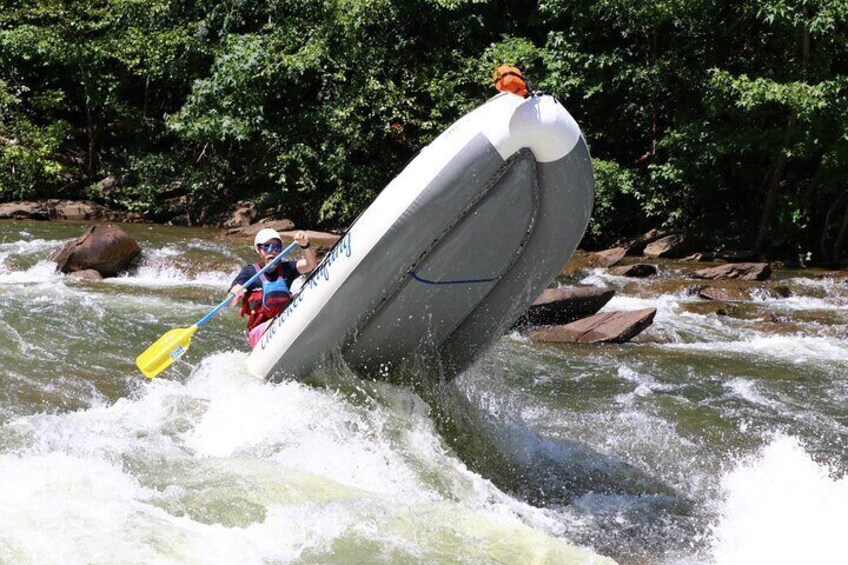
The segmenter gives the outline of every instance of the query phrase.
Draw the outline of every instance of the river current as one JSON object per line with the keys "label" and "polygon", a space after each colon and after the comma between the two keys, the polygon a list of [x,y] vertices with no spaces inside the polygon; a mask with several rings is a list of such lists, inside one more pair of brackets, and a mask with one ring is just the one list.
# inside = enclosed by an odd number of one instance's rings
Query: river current
{"label": "river current", "polygon": [[577,271],[559,284],[590,283],[617,289],[606,309],[658,308],[655,324],[629,345],[549,346],[533,344],[517,333],[509,334],[458,379],[445,383],[433,367],[413,367],[389,383],[352,373],[341,360],[300,381],[265,384],[247,373],[243,323],[233,310],[217,317],[197,334],[185,358],[150,383],[134,367],[134,358],[165,331],[194,323],[221,300],[238,269],[250,259],[248,246],[211,230],[141,225],[124,226],[144,249],[140,263],[124,276],[101,282],[81,282],[56,273],[50,252],[84,231],[80,224],[0,221],[0,563],[589,563],[660,564],[841,563],[848,554],[848,341],[848,283],[799,271],[778,271],[775,276],[793,291],[789,298],[762,297],[729,307],[725,316],[692,307],[701,301],[676,281],[691,266],[663,265],[659,279],[634,281],[595,270]]}

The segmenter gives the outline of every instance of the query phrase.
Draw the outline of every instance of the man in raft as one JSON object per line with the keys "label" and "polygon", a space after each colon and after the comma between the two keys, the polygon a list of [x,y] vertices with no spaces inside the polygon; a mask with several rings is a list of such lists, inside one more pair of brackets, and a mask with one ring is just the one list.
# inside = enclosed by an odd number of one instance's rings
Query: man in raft
{"label": "man in raft", "polygon": [[281,261],[272,269],[265,273],[248,287],[244,288],[243,283],[252,277],[283,250],[282,238],[275,229],[266,228],[259,231],[254,238],[254,249],[257,255],[257,262],[244,267],[234,280],[230,292],[235,296],[233,306],[241,299],[241,315],[247,317],[247,328],[248,342],[251,349],[257,344],[270,323],[278,315],[288,306],[291,300],[291,285],[300,274],[309,273],[317,267],[316,252],[311,248],[308,234],[302,230],[295,233],[294,240],[302,250],[303,258],[297,261]]}

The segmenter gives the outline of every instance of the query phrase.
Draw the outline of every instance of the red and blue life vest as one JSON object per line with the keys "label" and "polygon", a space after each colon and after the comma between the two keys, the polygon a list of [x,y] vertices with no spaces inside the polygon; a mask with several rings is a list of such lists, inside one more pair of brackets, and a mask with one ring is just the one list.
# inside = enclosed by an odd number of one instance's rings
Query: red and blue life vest
{"label": "red and blue life vest", "polygon": [[[265,274],[260,275],[261,286],[246,292],[243,298],[241,316],[248,316],[247,329],[249,331],[260,324],[272,319],[280,314],[289,304],[291,300],[291,294],[282,269],[278,266],[277,270],[278,276],[276,280],[270,281]],[[262,267],[258,264],[253,265],[258,273]]]}

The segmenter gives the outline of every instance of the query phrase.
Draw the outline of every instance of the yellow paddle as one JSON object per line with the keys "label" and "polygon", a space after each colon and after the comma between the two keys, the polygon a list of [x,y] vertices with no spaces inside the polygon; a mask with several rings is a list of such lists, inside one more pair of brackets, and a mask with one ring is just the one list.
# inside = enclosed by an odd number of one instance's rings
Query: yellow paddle
{"label": "yellow paddle", "polygon": [[[227,297],[217,306],[192,326],[179,328],[168,331],[136,358],[136,364],[141,371],[148,379],[152,379],[185,354],[189,347],[193,335],[221,310],[231,303],[234,296],[232,293],[228,293]],[[296,248],[297,243],[293,242],[252,277],[241,286],[247,287]]]}

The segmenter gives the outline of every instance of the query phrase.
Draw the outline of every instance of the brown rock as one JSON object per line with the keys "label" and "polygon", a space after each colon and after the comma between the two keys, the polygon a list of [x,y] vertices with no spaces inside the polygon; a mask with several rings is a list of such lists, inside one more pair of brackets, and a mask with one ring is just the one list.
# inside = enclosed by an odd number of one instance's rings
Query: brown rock
{"label": "brown rock", "polygon": [[594,265],[601,267],[610,267],[618,263],[625,257],[627,250],[623,247],[616,247],[595,253],[592,253],[589,257],[589,261]]}
{"label": "brown rock", "polygon": [[764,280],[768,279],[771,273],[771,269],[768,263],[735,263],[699,270],[690,274],[693,278],[717,280],[722,279],[757,280]]}
{"label": "brown rock", "polygon": [[723,302],[746,301],[753,299],[749,288],[724,288],[709,286],[704,286],[698,292],[698,296],[703,299]]}
{"label": "brown rock", "polygon": [[615,290],[591,286],[573,286],[544,290],[531,306],[527,313],[515,324],[518,326],[565,324],[593,314],[602,308],[615,294]]}
{"label": "brown rock", "polygon": [[565,325],[554,326],[535,331],[529,334],[530,339],[537,342],[580,343],[610,342],[621,343],[630,340],[652,324],[656,313],[655,307],[640,310],[627,312],[605,312]]}
{"label": "brown rock", "polygon": [[627,249],[627,255],[641,255],[647,245],[670,234],[665,230],[653,229],[634,240],[621,244],[621,246]]}
{"label": "brown rock", "polygon": [[658,273],[658,268],[654,265],[643,263],[638,263],[636,264],[614,267],[609,270],[610,273],[616,276],[621,276],[638,278],[642,278],[655,275]]}
{"label": "brown rock", "polygon": [[110,211],[106,208],[90,201],[77,201],[52,199],[40,202],[15,202],[0,204],[0,219],[66,220],[99,220],[117,217],[116,213]]}
{"label": "brown rock", "polygon": [[92,269],[87,269],[68,273],[68,277],[75,279],[89,281],[99,281],[104,278],[99,271]]}
{"label": "brown rock", "polygon": [[791,295],[791,291],[787,286],[781,285],[767,287],[725,287],[707,286],[701,287],[698,291],[698,296],[708,300],[716,300],[725,302],[744,301],[749,301],[758,298],[762,299],[767,298],[777,299],[778,298],[785,298]]}
{"label": "brown rock", "polygon": [[707,302],[699,302],[685,303],[681,305],[684,310],[701,315],[705,315],[714,314],[718,316],[728,316],[728,305],[720,301],[709,301]]}
{"label": "brown rock", "polygon": [[56,256],[57,270],[66,273],[94,269],[105,277],[113,276],[126,269],[141,252],[140,248],[134,240],[118,227],[113,225],[97,225],[88,229],[83,235],[67,244]]}
{"label": "brown rock", "polygon": [[247,237],[252,237],[261,230],[267,228],[276,229],[279,233],[294,228],[294,223],[288,219],[279,219],[265,218],[255,223],[250,225],[232,228],[227,230],[227,235]]}
{"label": "brown rock", "polygon": [[255,206],[252,202],[239,202],[236,207],[230,218],[223,223],[223,227],[228,229],[245,227],[250,225],[254,220],[258,213]]}
{"label": "brown rock", "polygon": [[652,242],[645,247],[643,253],[645,256],[659,258],[674,258],[684,256],[690,245],[683,234],[671,234]]}

